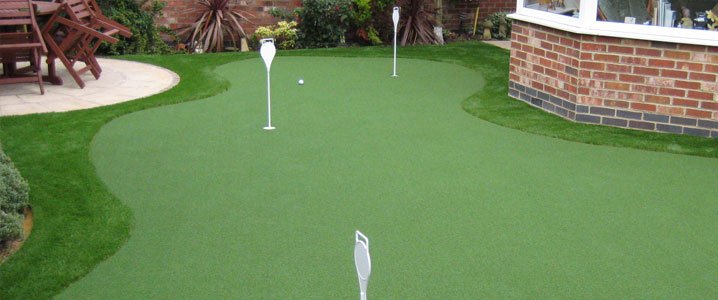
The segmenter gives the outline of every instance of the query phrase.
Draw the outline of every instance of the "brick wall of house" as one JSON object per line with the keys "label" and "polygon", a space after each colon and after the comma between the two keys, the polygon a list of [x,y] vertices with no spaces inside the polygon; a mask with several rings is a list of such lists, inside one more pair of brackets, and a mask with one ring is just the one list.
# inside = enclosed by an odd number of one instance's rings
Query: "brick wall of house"
{"label": "brick wall of house", "polygon": [[513,21],[509,92],[511,96],[547,111],[577,122],[598,124],[652,131],[677,133],[718,138],[718,47],[712,47],[576,34],[519,21]]}
{"label": "brick wall of house", "polygon": [[[462,29],[468,31],[472,30],[477,5],[479,8],[479,25],[477,31],[481,29],[480,23],[490,15],[497,12],[516,12],[516,0],[472,0],[468,1],[464,0],[443,0],[444,9],[443,12],[443,24],[445,29],[456,30]],[[462,14],[464,18],[463,23],[461,19]]]}

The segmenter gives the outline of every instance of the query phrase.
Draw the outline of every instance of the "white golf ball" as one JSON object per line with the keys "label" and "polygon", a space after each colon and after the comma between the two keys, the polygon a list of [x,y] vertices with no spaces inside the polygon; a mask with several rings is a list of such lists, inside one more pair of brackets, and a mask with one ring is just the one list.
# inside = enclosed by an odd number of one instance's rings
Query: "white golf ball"
{"label": "white golf ball", "polygon": [[303,85],[304,84],[304,80],[303,79],[299,79],[298,82],[299,85]]}

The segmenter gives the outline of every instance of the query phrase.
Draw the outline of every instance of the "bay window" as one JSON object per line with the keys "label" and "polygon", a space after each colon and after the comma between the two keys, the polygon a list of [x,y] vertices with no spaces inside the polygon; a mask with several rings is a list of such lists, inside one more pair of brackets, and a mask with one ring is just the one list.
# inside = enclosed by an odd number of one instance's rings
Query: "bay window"
{"label": "bay window", "polygon": [[517,0],[517,12],[509,16],[515,19],[575,33],[679,43],[713,46],[718,46],[718,16],[718,0]]}

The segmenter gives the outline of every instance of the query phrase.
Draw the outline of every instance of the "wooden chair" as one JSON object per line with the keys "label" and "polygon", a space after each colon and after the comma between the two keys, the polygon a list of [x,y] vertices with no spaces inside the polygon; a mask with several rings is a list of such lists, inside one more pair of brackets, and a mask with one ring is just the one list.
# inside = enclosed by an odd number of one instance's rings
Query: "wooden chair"
{"label": "wooden chair", "polygon": [[[105,16],[102,12],[98,3],[94,0],[68,0],[68,2],[76,13],[74,15],[69,13],[70,19],[74,20],[92,28],[99,30],[111,35],[118,34],[127,38],[132,36],[130,29],[119,23]],[[97,62],[94,56],[102,42],[91,37],[89,35],[83,42],[91,52],[90,58],[92,59],[95,68],[98,73],[102,72],[101,66]],[[83,11],[89,9],[93,14],[93,18],[83,17]]]}
{"label": "wooden chair", "polygon": [[132,36],[130,29],[123,25],[105,16],[101,10],[100,6],[98,4],[95,0],[88,0],[87,2],[98,19],[100,19],[104,22],[109,24],[113,26],[119,30],[119,34],[123,36],[128,38]]}
{"label": "wooden chair", "polygon": [[[30,0],[0,0],[0,61],[3,66],[3,75],[0,79],[0,84],[13,83],[38,82],[40,89],[42,95],[44,91],[42,76],[40,54],[48,52],[43,40],[34,15],[34,8]],[[22,72],[16,68],[16,62],[30,62],[29,70],[35,72],[35,75],[22,75]]]}
{"label": "wooden chair", "polygon": [[[88,71],[92,73],[95,78],[99,79],[102,70],[95,57],[95,53],[102,42],[115,43],[119,40],[113,36],[119,34],[127,36],[132,35],[123,25],[120,29],[115,22],[95,13],[86,0],[63,0],[63,7],[54,14],[43,29],[42,34],[51,50],[48,59],[59,59],[79,86],[84,89],[85,84],[80,76]],[[75,63],[82,62],[86,65],[80,68],[75,68]]]}

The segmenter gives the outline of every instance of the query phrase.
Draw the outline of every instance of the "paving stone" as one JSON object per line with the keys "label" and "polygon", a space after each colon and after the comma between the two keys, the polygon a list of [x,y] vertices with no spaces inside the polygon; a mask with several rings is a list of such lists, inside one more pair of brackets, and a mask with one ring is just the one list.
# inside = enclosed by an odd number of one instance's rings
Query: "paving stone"
{"label": "paving stone", "polygon": [[27,83],[3,85],[0,91],[0,116],[69,111],[89,108],[118,103],[145,97],[162,92],[176,85],[179,81],[178,75],[164,68],[142,63],[115,59],[97,58],[103,69],[101,79],[96,79],[88,72],[82,76],[87,86],[82,90],[70,76],[61,64],[57,69],[58,74],[63,80],[64,84],[59,86],[45,83],[45,95],[40,94],[38,85],[34,83]]}

